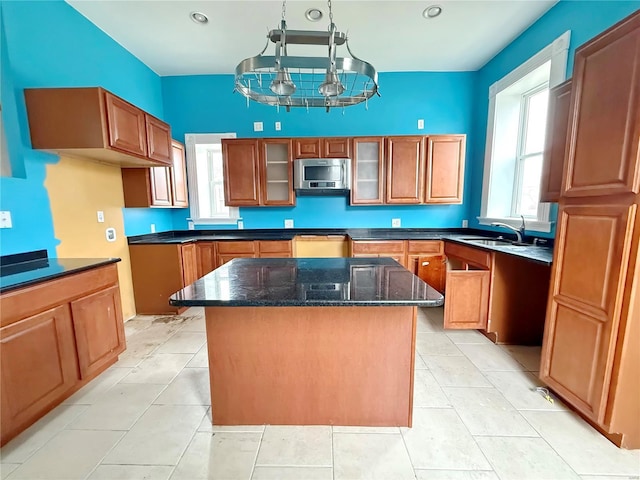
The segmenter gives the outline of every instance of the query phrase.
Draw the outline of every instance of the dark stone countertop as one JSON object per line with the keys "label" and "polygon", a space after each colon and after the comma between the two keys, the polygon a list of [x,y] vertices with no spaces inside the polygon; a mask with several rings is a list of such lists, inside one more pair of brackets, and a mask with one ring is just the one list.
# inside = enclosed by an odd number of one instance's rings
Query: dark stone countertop
{"label": "dark stone countertop", "polygon": [[0,257],[0,293],[5,293],[12,290],[36,284],[113,263],[119,262],[121,258],[48,258],[45,249],[40,251],[30,252]]}
{"label": "dark stone countertop", "polygon": [[442,305],[444,300],[442,295],[392,259],[387,258],[237,258],[208,274],[170,297],[170,304],[176,306],[368,306],[418,306],[429,307]]}
{"label": "dark stone countertop", "polygon": [[[377,229],[267,229],[245,230],[197,230],[173,231],[129,237],[128,241],[130,245],[141,244],[180,244],[201,241],[250,240],[290,240],[299,235],[344,235],[353,240],[441,240],[452,241],[485,250],[511,255],[538,263],[551,266],[553,258],[553,248],[549,246],[482,245],[464,240],[468,237],[496,238],[496,233],[478,229],[466,229],[458,228],[440,229],[394,228],[388,229],[381,228]],[[506,232],[500,236],[514,240],[516,236]],[[553,245],[553,239],[547,239],[548,244]]]}

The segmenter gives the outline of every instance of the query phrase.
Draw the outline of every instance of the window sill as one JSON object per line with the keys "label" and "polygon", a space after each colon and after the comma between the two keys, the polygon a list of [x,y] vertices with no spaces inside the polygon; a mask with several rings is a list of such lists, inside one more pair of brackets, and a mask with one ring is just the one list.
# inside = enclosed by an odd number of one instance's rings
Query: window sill
{"label": "window sill", "polygon": [[[481,225],[486,225],[490,226],[492,222],[501,222],[510,225],[515,228],[520,228],[522,221],[520,218],[509,218],[487,217],[477,217],[477,219]],[[554,222],[526,219],[525,220],[526,231],[532,231],[550,233],[552,225],[556,222]]]}

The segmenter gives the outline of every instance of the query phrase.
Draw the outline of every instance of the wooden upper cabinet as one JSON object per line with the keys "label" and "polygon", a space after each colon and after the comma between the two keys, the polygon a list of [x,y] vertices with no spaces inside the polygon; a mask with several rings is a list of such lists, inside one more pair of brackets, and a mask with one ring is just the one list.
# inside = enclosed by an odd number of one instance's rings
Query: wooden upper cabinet
{"label": "wooden upper cabinet", "polygon": [[259,206],[262,200],[261,195],[259,141],[255,139],[222,139],[223,153],[223,165],[225,200],[225,204],[229,206]]}
{"label": "wooden upper cabinet", "polygon": [[613,195],[640,192],[640,180],[639,164],[640,110],[640,13],[636,13],[576,50],[570,113],[570,122],[566,172],[562,195],[568,197]]}
{"label": "wooden upper cabinet", "polygon": [[603,423],[615,348],[618,331],[624,292],[619,289],[624,283],[627,265],[633,264],[630,254],[634,233],[633,229],[637,205],[607,205],[587,204],[563,206],[559,217],[556,250],[554,254],[554,268],[542,352],[541,379],[559,393],[585,415],[595,421]]}
{"label": "wooden upper cabinet", "polygon": [[167,166],[171,165],[170,144],[171,137],[169,125],[147,114],[139,108],[99,87],[88,88],[47,88],[25,89],[24,93],[29,125],[32,147],[57,153],[115,164],[121,167],[136,167]]}
{"label": "wooden upper cabinet", "polygon": [[424,137],[388,137],[386,152],[386,203],[393,204],[417,204],[422,203],[424,193],[424,172],[425,166],[424,143]]}
{"label": "wooden upper cabinet", "polygon": [[262,201],[263,205],[284,206],[288,206],[296,204],[293,192],[293,173],[292,140],[286,139],[264,139],[260,141],[261,152],[261,173],[260,171],[262,194]]}
{"label": "wooden upper cabinet", "polygon": [[359,205],[384,204],[384,164],[383,160],[384,150],[384,139],[381,137],[359,137],[353,139],[352,179],[351,198],[350,203],[353,205]]}
{"label": "wooden upper cabinet", "polygon": [[129,153],[136,154],[142,156],[147,156],[147,135],[145,113],[136,107],[114,95],[105,91],[104,93],[107,116],[109,141],[109,145],[113,148]]}
{"label": "wooden upper cabinet", "polygon": [[186,164],[183,145],[176,141],[172,141],[172,167],[163,167],[122,169],[123,188],[125,207],[133,208],[150,207],[188,207],[188,200],[186,178]]}
{"label": "wooden upper cabinet", "polygon": [[466,135],[436,135],[427,137],[426,183],[425,196],[425,203],[433,203],[456,204],[462,203],[463,195]]}
{"label": "wooden upper cabinet", "polygon": [[322,158],[350,158],[350,138],[346,137],[342,137],[338,138],[322,138]]}
{"label": "wooden upper cabinet", "polygon": [[570,79],[553,88],[549,92],[548,117],[543,155],[543,162],[541,179],[540,202],[559,202],[562,186],[562,179],[566,147],[572,84],[572,80]]}
{"label": "wooden upper cabinet", "polygon": [[169,170],[171,177],[172,205],[178,207],[188,207],[187,177],[185,151],[184,147],[180,142],[172,141],[172,166]]}
{"label": "wooden upper cabinet", "polygon": [[322,156],[321,143],[321,138],[297,138],[293,140],[294,150],[294,158],[319,158]]}
{"label": "wooden upper cabinet", "polygon": [[169,125],[152,116],[145,114],[146,128],[147,136],[148,154],[149,158],[165,163],[172,164],[172,144],[171,133]]}

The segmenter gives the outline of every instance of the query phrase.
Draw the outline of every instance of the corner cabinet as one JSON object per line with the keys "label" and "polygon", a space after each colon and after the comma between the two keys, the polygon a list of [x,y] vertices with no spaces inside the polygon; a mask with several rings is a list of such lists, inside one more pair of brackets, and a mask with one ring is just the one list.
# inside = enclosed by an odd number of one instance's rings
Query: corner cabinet
{"label": "corner cabinet", "polygon": [[172,167],[139,168],[135,169],[123,169],[121,173],[123,182],[123,188],[125,207],[131,208],[158,207],[174,207],[183,208],[188,206],[186,163],[184,146],[176,141],[172,141]]}
{"label": "corner cabinet", "polygon": [[28,89],[24,91],[32,148],[115,164],[122,167],[136,167],[167,166],[171,164],[171,134],[169,125],[154,117],[128,102],[99,87],[88,88],[48,88]]}
{"label": "corner cabinet", "polygon": [[116,265],[112,264],[10,291],[1,295],[2,306],[0,327],[1,403],[1,421],[0,444],[4,444],[29,426],[115,362],[125,347],[125,339]]}
{"label": "corner cabinet", "polygon": [[541,179],[540,202],[558,202],[561,190],[569,116],[572,81],[571,79],[549,90],[548,122],[546,130]]}
{"label": "corner cabinet", "polygon": [[640,120],[640,10],[623,20],[576,50],[563,186],[559,202],[558,228],[554,253],[553,269],[542,352],[540,379],[617,444],[629,448],[640,448],[640,409],[638,379],[640,375],[640,160],[639,150]]}
{"label": "corner cabinet", "polygon": [[295,198],[293,194],[292,143],[291,139],[223,139],[223,167],[225,198],[225,204],[229,206],[291,206],[295,204]]}

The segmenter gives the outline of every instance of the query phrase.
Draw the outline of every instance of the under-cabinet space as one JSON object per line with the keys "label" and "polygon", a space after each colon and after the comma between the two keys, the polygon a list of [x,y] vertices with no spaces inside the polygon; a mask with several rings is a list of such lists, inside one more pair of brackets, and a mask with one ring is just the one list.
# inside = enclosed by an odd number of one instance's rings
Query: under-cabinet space
{"label": "under-cabinet space", "polygon": [[293,256],[297,258],[324,258],[349,257],[349,243],[346,236],[342,235],[297,235],[293,241]]}

